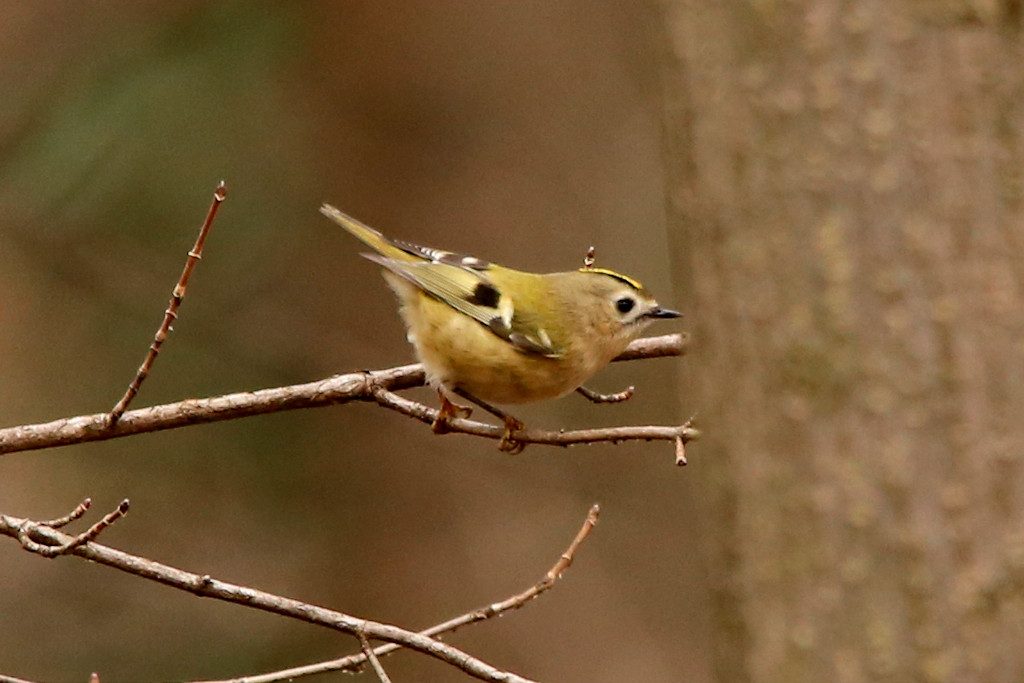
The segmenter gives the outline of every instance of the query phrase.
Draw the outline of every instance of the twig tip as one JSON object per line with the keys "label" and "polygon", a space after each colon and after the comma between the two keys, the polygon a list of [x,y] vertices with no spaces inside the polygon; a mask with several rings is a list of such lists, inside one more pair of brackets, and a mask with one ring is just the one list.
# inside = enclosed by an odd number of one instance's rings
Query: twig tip
{"label": "twig tip", "polygon": [[596,259],[596,250],[595,246],[591,245],[588,249],[585,255],[584,262],[584,269],[593,269]]}
{"label": "twig tip", "polygon": [[688,462],[685,453],[685,444],[683,438],[680,436],[675,439],[675,464],[678,466],[685,466]]}

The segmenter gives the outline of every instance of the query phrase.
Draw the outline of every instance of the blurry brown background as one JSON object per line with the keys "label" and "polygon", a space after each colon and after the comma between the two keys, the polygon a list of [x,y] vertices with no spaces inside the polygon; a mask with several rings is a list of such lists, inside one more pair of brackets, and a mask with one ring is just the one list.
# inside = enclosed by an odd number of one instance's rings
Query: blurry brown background
{"label": "blurry brown background", "polygon": [[[597,244],[599,262],[641,277],[668,305],[677,303],[667,265],[654,9],[613,3],[400,2],[296,3],[203,3],[7,4],[0,19],[0,250],[0,421],[4,426],[105,409],[117,399],[143,356],[217,181],[224,177],[230,190],[177,325],[136,405],[304,381],[351,369],[394,366],[412,360],[391,294],[357,244],[316,211],[325,200],[394,235],[536,270],[577,268],[588,245]],[[129,496],[133,512],[104,541],[173,565],[416,629],[511,594],[538,579],[568,543],[594,501],[605,506],[600,528],[558,590],[512,616],[462,631],[450,641],[497,665],[548,681],[674,680],[683,673],[706,678],[709,666],[696,513],[700,474],[673,468],[671,444],[596,446],[567,451],[532,448],[510,459],[491,443],[458,436],[434,437],[423,425],[362,405],[268,417],[68,449],[8,456],[0,461],[0,508],[7,514],[53,516],[89,494],[101,510]],[[81,681],[96,669],[105,683],[233,676],[316,661],[352,651],[353,641],[334,633],[191,596],[77,561],[42,562],[9,544],[0,549],[0,672],[47,681]],[[627,406],[594,406],[577,397],[520,410],[527,422],[550,427],[680,421],[679,361],[659,360],[610,369],[593,384],[606,392],[636,383],[639,396]],[[428,658],[401,653],[386,663],[395,681],[466,679]]]}
{"label": "blurry brown background", "polygon": [[[1024,158],[1024,8],[1019,0],[863,0],[498,3],[459,2],[274,4],[140,3],[6,5],[0,23],[0,292],[0,423],[10,425],[105,409],[117,399],[141,358],[217,179],[231,189],[173,335],[138,404],[296,382],[356,368],[391,366],[411,359],[390,295],[354,243],[315,212],[325,200],[393,234],[539,270],[573,267],[592,243],[601,263],[632,273],[688,315],[681,326],[696,339],[689,358],[620,365],[595,380],[601,391],[637,384],[635,400],[608,408],[572,398],[520,410],[527,422],[549,426],[678,421],[696,410],[706,437],[690,449],[691,467],[676,471],[664,443],[500,455],[489,442],[432,435],[422,426],[365,405],[291,413],[0,459],[0,511],[52,518],[89,494],[102,509],[130,496],[134,511],[104,541],[175,565],[414,629],[522,589],[551,564],[595,500],[604,506],[604,520],[563,584],[520,613],[458,633],[450,641],[495,664],[543,681],[1017,682],[1024,667]],[[352,651],[351,638],[190,596],[69,559],[46,562],[9,544],[0,550],[0,672],[47,681],[80,681],[97,669],[105,682],[225,677],[302,664]],[[464,676],[404,652],[386,661],[394,680],[457,681]]]}

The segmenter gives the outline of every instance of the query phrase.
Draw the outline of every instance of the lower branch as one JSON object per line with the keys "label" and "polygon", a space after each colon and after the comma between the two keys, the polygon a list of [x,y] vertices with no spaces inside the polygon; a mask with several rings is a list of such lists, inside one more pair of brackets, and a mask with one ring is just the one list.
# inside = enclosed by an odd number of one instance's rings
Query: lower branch
{"label": "lower branch", "polygon": [[207,575],[198,575],[105,546],[90,540],[76,545],[77,538],[30,520],[0,515],[0,533],[20,540],[26,550],[46,556],[39,548],[57,547],[62,549],[62,554],[73,555],[201,596],[215,598],[323,626],[359,637],[359,635],[396,644],[439,659],[481,680],[511,683],[533,683],[527,679],[498,669],[454,647],[430,637],[387,624],[359,618],[315,605],[214,579]]}
{"label": "lower branch", "polygon": [[[506,612],[520,608],[554,586],[572,564],[577,551],[596,525],[600,510],[596,504],[591,507],[582,526],[568,547],[539,581],[525,590],[502,601],[493,603],[441,623],[419,632],[423,636],[435,636],[452,632],[464,626],[493,618]],[[368,654],[364,652],[336,659],[264,674],[246,676],[242,678],[214,681],[199,681],[193,683],[276,683],[302,677],[335,671],[356,672],[367,660]],[[378,657],[382,657],[400,649],[400,645],[390,643],[371,650]]]}

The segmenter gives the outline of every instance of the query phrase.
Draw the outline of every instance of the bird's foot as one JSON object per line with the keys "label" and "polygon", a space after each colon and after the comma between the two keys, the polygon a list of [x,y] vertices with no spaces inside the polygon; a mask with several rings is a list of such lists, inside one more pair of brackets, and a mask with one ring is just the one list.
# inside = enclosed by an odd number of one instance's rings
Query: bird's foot
{"label": "bird's foot", "polygon": [[514,432],[524,429],[525,424],[513,416],[505,414],[503,417],[505,428],[499,446],[499,450],[512,454],[517,454],[523,451],[527,443],[519,441],[514,438]]}
{"label": "bird's foot", "polygon": [[453,418],[468,418],[472,413],[472,407],[457,404],[449,400],[443,392],[439,391],[438,394],[441,402],[441,406],[437,416],[431,425],[432,431],[436,434],[444,434],[450,432],[450,420]]}

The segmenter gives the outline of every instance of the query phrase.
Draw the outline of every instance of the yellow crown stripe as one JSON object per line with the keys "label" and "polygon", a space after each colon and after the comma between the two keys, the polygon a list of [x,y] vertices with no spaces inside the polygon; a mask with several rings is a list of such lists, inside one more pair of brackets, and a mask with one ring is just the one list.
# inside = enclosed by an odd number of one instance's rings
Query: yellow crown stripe
{"label": "yellow crown stripe", "polygon": [[642,290],[643,286],[641,283],[634,279],[610,269],[590,267],[579,268],[579,272],[586,273],[602,274],[616,279],[625,283],[637,290]]}

